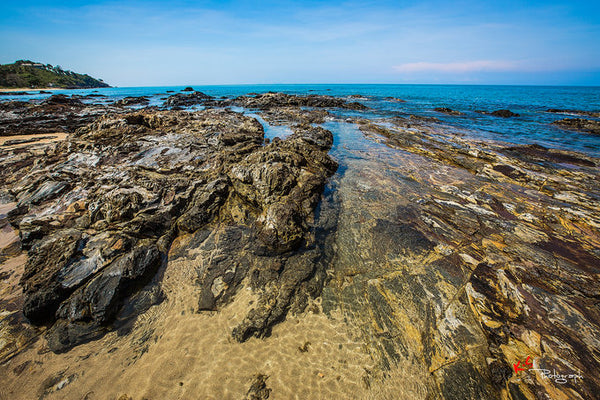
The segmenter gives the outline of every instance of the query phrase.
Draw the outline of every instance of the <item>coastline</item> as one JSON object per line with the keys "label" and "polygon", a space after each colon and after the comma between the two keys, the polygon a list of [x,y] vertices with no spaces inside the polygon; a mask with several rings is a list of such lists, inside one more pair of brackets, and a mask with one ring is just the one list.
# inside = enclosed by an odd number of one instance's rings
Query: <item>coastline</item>
{"label": "coastline", "polygon": [[0,88],[0,92],[8,92],[6,93],[13,92],[20,92],[39,91],[48,91],[67,90],[71,90],[73,89],[61,88],[57,88],[54,87],[50,88]]}

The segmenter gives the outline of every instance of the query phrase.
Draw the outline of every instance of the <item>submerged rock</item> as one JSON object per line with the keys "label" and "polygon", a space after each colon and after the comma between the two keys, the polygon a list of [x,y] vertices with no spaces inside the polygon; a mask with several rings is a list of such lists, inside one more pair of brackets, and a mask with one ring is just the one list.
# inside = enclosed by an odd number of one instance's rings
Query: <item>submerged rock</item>
{"label": "submerged rock", "polygon": [[267,400],[270,396],[271,389],[267,387],[266,381],[269,377],[266,375],[261,374],[257,374],[253,379],[252,383],[247,393],[246,392],[245,400]]}
{"label": "submerged rock", "polygon": [[584,111],[580,110],[564,109],[559,109],[551,108],[546,110],[546,112],[552,113],[563,114],[573,115],[586,116],[591,117],[600,118],[600,111]]}
{"label": "submerged rock", "polygon": [[405,100],[400,98],[392,97],[386,97],[385,100],[393,102],[401,103],[405,103],[407,101]]}
{"label": "submerged rock", "polygon": [[462,112],[445,107],[436,107],[438,108],[434,108],[434,111],[445,114],[450,115],[458,116],[463,114]]}
{"label": "submerged rock", "polygon": [[579,118],[568,118],[553,122],[552,124],[563,129],[577,130],[591,133],[596,134],[600,134],[600,121],[596,120],[585,119]]}
{"label": "submerged rock", "polygon": [[527,145],[525,146],[515,146],[507,148],[503,151],[513,156],[531,163],[564,163],[583,166],[592,167],[596,165],[594,161],[590,158],[578,153],[549,149],[539,145]]}

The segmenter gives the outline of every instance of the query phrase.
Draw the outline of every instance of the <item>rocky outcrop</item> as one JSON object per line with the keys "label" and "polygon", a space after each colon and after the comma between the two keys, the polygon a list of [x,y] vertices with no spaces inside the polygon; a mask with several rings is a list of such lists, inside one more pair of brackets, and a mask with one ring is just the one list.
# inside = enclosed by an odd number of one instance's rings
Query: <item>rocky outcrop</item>
{"label": "rocky outcrop", "polygon": [[71,133],[77,129],[90,123],[101,115],[109,111],[118,111],[118,109],[100,104],[86,104],[76,97],[59,94],[51,96],[39,103],[34,101],[26,102],[10,102],[0,103],[0,136],[39,134],[62,132]]}
{"label": "rocky outcrop", "polygon": [[434,111],[445,114],[449,115],[458,116],[463,115],[463,113],[459,111],[455,110],[445,107],[436,107],[438,108],[434,108]]}
{"label": "rocky outcrop", "polygon": [[[384,173],[377,187],[381,187],[383,216],[392,215],[369,229],[349,220],[336,234],[345,241],[339,247],[361,246],[363,240],[373,240],[360,247],[366,259],[388,260],[378,264],[382,272],[355,273],[351,257],[343,254],[340,281],[352,272],[353,284],[344,283],[340,295],[353,318],[362,314],[367,337],[383,337],[372,340],[373,352],[383,365],[405,365],[415,358],[428,365],[435,382],[431,382],[436,397],[533,399],[554,398],[593,398],[600,387],[600,379],[588,372],[600,369],[600,355],[596,349],[600,330],[600,316],[593,310],[599,291],[600,261],[598,251],[600,218],[597,160],[584,155],[536,146],[504,146],[492,143],[474,143],[449,134],[440,138],[434,127],[420,126],[417,133],[396,120],[397,127],[391,128],[363,122],[361,129],[365,132],[385,136],[387,145],[407,152],[393,173],[404,177],[390,195],[384,194],[385,187],[391,186]],[[403,252],[390,249],[386,242],[402,243]],[[388,202],[399,204],[396,214],[386,208]],[[548,374],[568,375],[564,380],[551,379]],[[352,300],[365,296],[369,299],[363,302]],[[368,213],[378,210],[373,202]],[[383,226],[396,223],[394,230]],[[376,321],[370,328],[365,321]]]}
{"label": "rocky outcrop", "polygon": [[200,104],[208,100],[212,100],[214,98],[201,92],[196,91],[190,90],[183,90],[190,93],[179,93],[169,96],[164,103],[164,107],[187,107],[195,105]]}
{"label": "rocky outcrop", "polygon": [[[310,222],[326,180],[336,170],[337,164],[326,155],[333,141],[330,131],[308,125],[298,125],[291,137],[263,146],[263,128],[256,120],[229,111],[177,112],[145,112],[123,114],[109,114],[76,131],[68,141],[56,145],[44,159],[24,165],[33,154],[21,154],[22,161],[7,163],[3,172],[18,203],[17,210],[11,214],[11,222],[20,229],[21,242],[30,255],[21,281],[25,293],[24,314],[34,324],[51,324],[46,336],[52,350],[62,352],[81,342],[99,337],[109,330],[125,304],[141,313],[143,307],[130,304],[136,302],[150,306],[162,297],[149,283],[166,257],[173,239],[181,235],[191,235],[205,248],[223,253],[222,257],[213,257],[205,269],[198,270],[198,283],[200,287],[199,310],[212,310],[228,301],[245,278],[251,278],[254,289],[262,293],[260,302],[233,334],[238,341],[267,334],[271,326],[284,318],[290,308],[301,309],[297,299],[309,295],[318,295],[318,285],[305,283],[314,279],[320,253],[310,241]],[[143,296],[134,299],[143,287]]]}
{"label": "rocky outcrop", "polygon": [[47,105],[67,106],[74,107],[83,107],[83,103],[79,99],[62,94],[56,94],[51,96],[44,100],[42,104]]}
{"label": "rocky outcrop", "polygon": [[305,109],[297,107],[275,107],[262,111],[260,115],[272,125],[282,125],[305,124],[323,124],[328,118],[332,118],[333,116],[329,111],[317,108],[315,109]]}
{"label": "rocky outcrop", "polygon": [[567,118],[557,121],[552,124],[563,129],[576,130],[596,134],[600,134],[600,121],[596,120],[585,119],[579,118]]}
{"label": "rocky outcrop", "polygon": [[148,105],[149,103],[149,99],[145,96],[141,96],[139,97],[126,97],[115,102],[114,105],[120,107],[128,106],[141,105]]}
{"label": "rocky outcrop", "polygon": [[263,109],[268,109],[274,107],[289,107],[342,108],[357,110],[364,110],[368,108],[359,102],[347,102],[342,99],[329,96],[317,95],[298,96],[281,93],[270,93],[259,94],[252,96],[242,96],[235,99],[233,103],[246,108]]}
{"label": "rocky outcrop", "polygon": [[520,115],[511,111],[507,109],[499,109],[501,110],[496,110],[491,112],[480,110],[476,110],[475,112],[482,114],[488,115],[505,118],[517,117],[521,116]]}

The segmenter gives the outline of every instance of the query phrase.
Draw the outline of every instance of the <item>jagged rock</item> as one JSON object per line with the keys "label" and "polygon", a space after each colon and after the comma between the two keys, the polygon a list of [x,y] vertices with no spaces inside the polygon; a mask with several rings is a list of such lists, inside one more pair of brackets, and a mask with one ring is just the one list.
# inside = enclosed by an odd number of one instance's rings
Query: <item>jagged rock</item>
{"label": "jagged rock", "polygon": [[84,235],[79,230],[67,229],[45,237],[33,246],[21,281],[26,297],[23,311],[25,316],[34,323],[41,323],[53,320],[55,311],[68,294],[67,290],[63,289],[58,279],[60,272],[75,258]]}
{"label": "jagged rock", "polygon": [[48,331],[47,336],[50,348],[56,352],[63,352],[78,344],[97,337],[106,331],[106,325],[112,321],[122,305],[121,301],[132,293],[128,292],[133,288],[143,286],[153,276],[161,262],[161,255],[155,245],[147,245],[142,242],[129,252],[115,260],[86,284],[78,288],[67,300],[62,303],[56,312],[58,322]]}
{"label": "jagged rock", "polygon": [[[259,121],[228,110],[208,110],[201,112],[147,111],[124,114],[108,114],[77,130],[68,140],[48,149],[43,162],[31,163],[27,169],[8,164],[7,175],[13,173],[11,189],[19,203],[11,215],[11,222],[20,228],[23,246],[29,250],[29,259],[21,280],[25,294],[24,314],[31,322],[51,324],[46,336],[53,351],[62,352],[78,344],[101,336],[109,330],[115,317],[152,278],[175,237],[212,229],[224,232],[216,243],[208,241],[205,245],[213,251],[225,251],[226,257],[212,257],[207,270],[197,272],[200,287],[199,310],[212,310],[229,301],[252,268],[243,258],[272,257],[292,266],[298,250],[309,242],[310,221],[326,180],[338,166],[327,154],[333,142],[331,133],[319,127],[298,125],[290,137],[263,146],[264,133]],[[313,269],[315,256],[292,272],[282,272],[279,284],[271,281],[270,286],[286,285],[286,294],[279,296],[276,309],[247,329],[240,339],[255,335],[262,336],[283,317],[303,291],[296,287],[309,278],[302,268]]]}

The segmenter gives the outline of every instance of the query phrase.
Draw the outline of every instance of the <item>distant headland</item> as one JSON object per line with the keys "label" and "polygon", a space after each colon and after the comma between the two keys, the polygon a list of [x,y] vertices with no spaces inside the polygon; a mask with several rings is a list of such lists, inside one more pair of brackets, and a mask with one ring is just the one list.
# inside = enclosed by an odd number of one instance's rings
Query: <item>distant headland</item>
{"label": "distant headland", "polygon": [[0,88],[9,89],[15,88],[32,89],[50,88],[73,89],[100,88],[110,86],[102,80],[94,78],[86,74],[80,74],[67,70],[63,70],[60,66],[56,66],[25,60],[19,60],[12,64],[8,64],[0,65]]}

